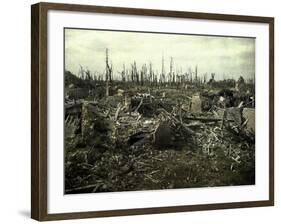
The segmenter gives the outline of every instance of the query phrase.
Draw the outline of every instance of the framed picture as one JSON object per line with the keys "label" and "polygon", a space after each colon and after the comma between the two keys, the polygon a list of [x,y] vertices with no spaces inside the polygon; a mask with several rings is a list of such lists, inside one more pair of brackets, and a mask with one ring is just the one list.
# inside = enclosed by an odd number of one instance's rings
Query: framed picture
{"label": "framed picture", "polygon": [[32,218],[42,221],[64,219],[131,215],[264,206],[272,206],[274,202],[274,18],[264,17],[126,8],[48,3],[39,3],[32,6],[32,170]]}

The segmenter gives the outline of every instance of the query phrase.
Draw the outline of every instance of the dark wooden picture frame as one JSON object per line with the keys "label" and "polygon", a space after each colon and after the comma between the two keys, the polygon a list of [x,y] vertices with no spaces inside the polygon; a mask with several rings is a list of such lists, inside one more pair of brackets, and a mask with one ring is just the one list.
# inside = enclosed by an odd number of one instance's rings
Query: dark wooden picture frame
{"label": "dark wooden picture frame", "polygon": [[[73,219],[99,217],[134,215],[191,211],[220,209],[249,207],[270,206],[274,206],[274,18],[268,17],[245,16],[202,13],[175,11],[168,11],[132,8],[124,8],[82,5],[63,4],[51,3],[39,3],[31,6],[31,29],[32,27],[31,38],[32,42],[31,47],[31,57],[32,61],[31,68],[31,114],[32,118],[31,125],[32,142],[31,149],[32,150],[31,179],[31,218],[41,221],[65,219]],[[189,18],[211,20],[217,20],[247,22],[262,23],[269,24],[269,90],[270,88],[269,99],[269,164],[269,200],[227,203],[162,207],[144,208],[119,210],[95,211],[68,213],[52,214],[48,214],[47,185],[47,125],[48,121],[47,116],[47,51],[47,14],[49,10],[55,10],[104,13],[149,16],[171,17],[178,18]]]}

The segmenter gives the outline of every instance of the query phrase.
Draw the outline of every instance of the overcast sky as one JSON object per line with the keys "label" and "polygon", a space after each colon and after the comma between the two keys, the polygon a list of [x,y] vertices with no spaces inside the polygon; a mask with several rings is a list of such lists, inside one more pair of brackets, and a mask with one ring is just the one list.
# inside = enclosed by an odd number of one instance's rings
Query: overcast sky
{"label": "overcast sky", "polygon": [[246,78],[253,78],[255,74],[255,39],[250,38],[204,36],[186,35],[164,34],[129,32],[70,29],[65,29],[65,68],[75,74],[78,74],[79,64],[93,72],[104,72],[105,68],[105,49],[109,48],[109,57],[113,64],[113,68],[115,73],[122,70],[123,63],[129,68],[130,64],[136,61],[138,69],[142,64],[151,62],[155,70],[161,72],[162,55],[164,55],[166,73],[169,71],[169,65],[170,57],[174,57],[174,68],[184,72],[188,71],[189,66],[193,71],[197,64],[199,76],[205,73],[216,73],[216,79],[224,78],[238,78],[241,74]]}

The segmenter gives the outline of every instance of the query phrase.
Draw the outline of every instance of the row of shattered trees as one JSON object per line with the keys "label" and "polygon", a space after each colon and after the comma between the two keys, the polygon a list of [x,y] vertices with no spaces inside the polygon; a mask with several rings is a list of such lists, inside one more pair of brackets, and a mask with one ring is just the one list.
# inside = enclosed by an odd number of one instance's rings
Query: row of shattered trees
{"label": "row of shattered trees", "polygon": [[[113,64],[109,57],[109,51],[107,48],[105,51],[105,70],[101,73],[96,71],[92,72],[87,68],[80,65],[78,76],[81,80],[85,80],[89,83],[105,81],[106,82],[121,81],[143,86],[144,85],[163,85],[167,85],[181,87],[185,86],[187,84],[197,85],[207,84],[212,85],[223,88],[225,85],[234,86],[236,82],[234,79],[225,79],[224,77],[222,81],[215,81],[215,73],[210,73],[210,78],[208,81],[208,74],[198,75],[198,68],[197,64],[193,70],[190,66],[187,72],[183,72],[182,69],[175,69],[175,62],[173,57],[170,57],[169,64],[169,69],[167,72],[165,68],[165,63],[164,56],[162,56],[162,62],[161,71],[159,72],[154,68],[152,63],[150,62],[147,64],[137,65],[136,60],[128,66],[128,65],[123,64],[123,67],[121,71],[114,71]],[[243,77],[241,76],[237,82],[245,82]],[[254,83],[254,79],[249,79],[248,82],[252,84]]]}
{"label": "row of shattered trees", "polygon": [[[245,122],[243,115],[243,107],[239,107],[240,101],[249,107],[254,107],[254,88],[253,84],[246,83],[242,77],[237,81],[231,80],[215,81],[213,75],[208,83],[185,82],[178,85],[170,83],[141,85],[141,83],[116,81],[111,80],[109,68],[108,81],[96,80],[90,77],[79,78],[69,72],[65,72],[65,193],[80,193],[162,189],[240,185],[255,184],[255,141],[254,132],[245,130],[243,126]],[[200,93],[202,110],[196,111],[190,110],[192,95]]]}

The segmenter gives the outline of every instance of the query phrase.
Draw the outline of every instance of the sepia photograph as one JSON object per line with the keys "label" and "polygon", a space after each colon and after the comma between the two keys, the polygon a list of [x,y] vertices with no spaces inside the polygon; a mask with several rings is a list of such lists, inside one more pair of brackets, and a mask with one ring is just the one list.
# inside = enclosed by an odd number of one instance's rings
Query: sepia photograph
{"label": "sepia photograph", "polygon": [[64,28],[64,194],[157,190],[230,186],[255,185],[255,38],[238,36],[217,36],[182,33],[169,33],[71,28]]}

